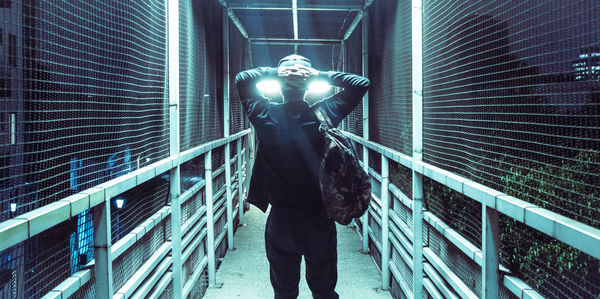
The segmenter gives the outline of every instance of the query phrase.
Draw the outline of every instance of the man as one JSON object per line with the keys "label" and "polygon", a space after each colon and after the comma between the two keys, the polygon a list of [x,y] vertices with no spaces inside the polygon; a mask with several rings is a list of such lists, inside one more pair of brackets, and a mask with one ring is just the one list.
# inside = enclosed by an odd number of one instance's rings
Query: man
{"label": "man", "polygon": [[[270,277],[276,298],[297,298],[301,259],[303,255],[306,263],[306,278],[314,298],[338,298],[335,288],[337,277],[337,241],[335,224],[325,218],[318,180],[319,167],[324,146],[324,138],[318,129],[320,124],[314,111],[319,106],[328,114],[335,127],[355,108],[366,92],[370,83],[368,79],[356,75],[334,71],[322,72],[312,68],[310,60],[300,55],[289,55],[280,60],[277,68],[257,68],[239,73],[235,80],[244,111],[254,126],[259,143],[251,179],[248,201],[265,212],[270,203],[271,209],[267,221],[265,235],[266,251],[270,266]],[[322,79],[343,90],[311,106],[304,99],[308,84],[314,79]],[[262,96],[256,86],[259,81],[277,78],[281,83],[282,103],[272,103]]]}

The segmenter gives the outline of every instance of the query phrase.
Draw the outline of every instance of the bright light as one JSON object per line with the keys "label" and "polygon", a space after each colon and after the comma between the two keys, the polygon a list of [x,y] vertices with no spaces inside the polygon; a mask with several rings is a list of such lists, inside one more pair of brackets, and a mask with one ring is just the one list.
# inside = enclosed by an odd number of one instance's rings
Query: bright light
{"label": "bright light", "polygon": [[10,211],[12,212],[16,212],[17,204],[15,203],[10,203]]}
{"label": "bright light", "polygon": [[276,80],[265,80],[257,83],[256,86],[263,95],[267,97],[275,96],[279,95],[281,90],[281,86],[279,82]]}
{"label": "bright light", "polygon": [[314,94],[320,94],[318,95],[326,94],[331,89],[331,85],[324,81],[313,81],[313,82],[309,84],[309,93]]}
{"label": "bright light", "polygon": [[125,202],[125,199],[121,198],[117,198],[116,200],[115,198],[115,204],[118,209],[120,209],[124,206]]}

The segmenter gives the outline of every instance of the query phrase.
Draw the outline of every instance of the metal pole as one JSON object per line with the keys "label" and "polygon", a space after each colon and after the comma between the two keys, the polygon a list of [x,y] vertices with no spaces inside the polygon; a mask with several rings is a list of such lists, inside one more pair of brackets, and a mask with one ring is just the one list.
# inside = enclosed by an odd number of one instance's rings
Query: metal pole
{"label": "metal pole", "polygon": [[381,259],[382,281],[382,290],[388,290],[390,282],[390,268],[389,270],[390,252],[389,227],[389,203],[390,199],[389,188],[389,162],[387,157],[382,154],[381,157],[381,173],[382,177],[381,190],[382,212],[382,234],[381,238],[382,242],[382,255]]}
{"label": "metal pole", "polygon": [[[168,43],[168,53],[169,111],[170,133],[170,157],[178,157],[180,152],[179,124],[179,5],[178,0],[168,0],[168,13],[167,17],[168,25],[167,39]],[[184,283],[182,280],[182,263],[181,218],[181,205],[179,199],[181,193],[180,186],[180,168],[179,161],[177,158],[177,164],[174,168],[170,170],[170,195],[171,217],[172,274],[173,284],[173,297],[178,299],[182,297],[182,291]]]}
{"label": "metal pole", "polygon": [[93,210],[94,232],[94,252],[95,264],[94,273],[96,281],[95,286],[96,296],[99,298],[112,298],[113,294],[113,284],[112,263],[111,244],[112,246],[111,235],[111,226],[110,203],[110,199],[96,206]]}
{"label": "metal pole", "polygon": [[[229,20],[227,17],[227,12],[224,8],[223,21],[223,44],[224,56],[223,60],[224,78],[223,77],[224,87],[224,137],[230,137],[230,112],[229,79],[230,75],[229,72]],[[233,213],[233,203],[231,179],[231,164],[230,162],[231,146],[229,141],[225,146],[225,158],[224,160],[225,164],[226,190],[226,200],[228,248],[230,251],[235,250],[234,246]]]}
{"label": "metal pole", "polygon": [[[362,20],[362,73],[366,78],[368,75],[368,29],[369,17],[367,12],[365,10]],[[370,205],[361,219],[362,225],[362,238],[363,244],[361,253],[369,253],[369,237],[368,233],[369,229],[369,221]],[[363,98],[363,137],[365,140],[369,140],[369,112],[368,91]],[[369,173],[369,155],[368,148],[363,145],[363,166],[366,172]]]}
{"label": "metal pole", "polygon": [[[413,129],[413,163],[422,161],[422,127],[423,125],[422,94],[423,87],[422,78],[422,0],[412,0],[412,63],[413,69],[412,73]],[[422,175],[416,172],[413,164],[412,178],[413,176],[413,264],[413,294],[414,298],[422,298],[423,280],[423,179]]]}
{"label": "metal pole", "polygon": [[214,217],[213,196],[212,177],[212,150],[209,150],[205,155],[205,196],[206,206],[207,226],[206,247],[208,258],[208,279],[210,287],[216,287],[216,268],[215,249]]}
{"label": "metal pole", "polygon": [[242,164],[243,162],[241,153],[243,136],[237,139],[236,145],[237,159],[238,191],[237,189],[238,195],[238,208],[239,222],[239,226],[243,226],[244,224],[243,220],[244,216],[244,209],[243,186],[243,176],[242,169],[243,165]]}
{"label": "metal pole", "polygon": [[482,204],[482,242],[483,258],[482,273],[483,277],[482,286],[482,298],[499,298],[500,283],[499,270],[499,235],[498,212],[492,208]]}

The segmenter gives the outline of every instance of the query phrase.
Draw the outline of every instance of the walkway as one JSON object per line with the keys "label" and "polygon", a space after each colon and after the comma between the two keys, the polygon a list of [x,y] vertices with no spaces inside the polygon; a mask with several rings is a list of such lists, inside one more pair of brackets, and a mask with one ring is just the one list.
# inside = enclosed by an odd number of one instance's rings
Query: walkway
{"label": "walkway", "polygon": [[[273,291],[270,284],[268,266],[264,245],[264,227],[266,220],[266,215],[253,206],[245,215],[244,220],[247,225],[239,228],[235,236],[235,244],[236,250],[228,252],[217,272],[217,283],[223,283],[222,288],[209,288],[204,298],[214,299],[233,298],[273,298]],[[389,292],[380,290],[381,276],[369,255],[364,255],[358,252],[362,243],[355,231],[349,228],[338,225],[338,266],[339,276],[336,291],[340,294],[340,298],[367,298],[371,299],[384,298],[391,298]],[[299,298],[312,298],[311,294],[304,277],[304,264],[301,276]]]}

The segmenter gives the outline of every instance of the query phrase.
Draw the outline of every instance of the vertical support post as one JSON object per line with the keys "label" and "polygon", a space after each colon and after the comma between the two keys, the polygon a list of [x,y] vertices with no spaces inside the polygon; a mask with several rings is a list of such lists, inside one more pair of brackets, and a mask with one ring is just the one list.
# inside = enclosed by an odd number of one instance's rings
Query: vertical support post
{"label": "vertical support post", "polygon": [[212,150],[209,150],[205,155],[205,196],[206,206],[207,226],[206,247],[208,258],[208,275],[209,287],[216,287],[216,270],[215,247],[214,217],[212,175]]}
{"label": "vertical support post", "polygon": [[[342,41],[340,45],[341,51],[341,58],[342,62],[340,67],[340,71],[345,72],[347,71],[346,62],[347,64],[347,52],[346,45],[345,41]],[[347,131],[348,129],[348,118],[346,118],[342,121],[341,126],[342,130]]]}
{"label": "vertical support post", "polygon": [[230,146],[230,141],[225,146],[225,165],[226,187],[226,202],[227,224],[227,231],[228,249],[231,251],[235,250],[234,245],[234,241],[233,237],[234,232],[233,227],[233,202],[232,189],[231,170],[230,155],[231,151]]}
{"label": "vertical support post", "polygon": [[105,202],[96,206],[93,211],[94,231],[94,247],[95,267],[94,271],[96,280],[95,287],[97,298],[112,298],[113,294],[112,256],[111,251],[111,247],[112,243],[111,238],[111,226],[110,203],[110,199],[106,199]]}
{"label": "vertical support post", "polygon": [[415,165],[422,160],[422,128],[423,124],[422,93],[423,88],[422,75],[422,71],[423,67],[422,63],[422,0],[412,0],[412,88],[413,126],[413,167],[412,171],[413,183],[413,243],[413,296],[416,298],[422,298],[423,280],[423,178],[421,174],[415,171]]}
{"label": "vertical support post", "polygon": [[242,169],[243,165],[242,152],[242,143],[243,137],[237,138],[236,148],[237,156],[236,154],[237,160],[237,170],[238,179],[237,177],[238,185],[238,205],[239,223],[240,227],[244,225],[243,219],[244,217],[244,211],[243,180],[243,176]]}
{"label": "vertical support post", "polygon": [[178,158],[180,153],[179,124],[179,0],[167,0],[167,23],[168,28],[167,32],[168,50],[168,77],[169,87],[168,91],[169,101],[170,143],[170,156],[176,158],[174,167],[170,171],[170,195],[171,217],[171,245],[173,292],[173,298],[182,298],[182,291],[184,283],[182,280],[182,247],[181,224],[180,181],[180,163]]}
{"label": "vertical support post", "polygon": [[389,162],[387,157],[382,154],[381,157],[381,173],[382,177],[381,190],[382,212],[382,234],[381,238],[382,242],[382,255],[381,259],[382,281],[382,290],[388,290],[390,281],[390,268],[389,270],[390,252],[389,227],[389,208],[390,204],[389,181]]}
{"label": "vertical support post", "polygon": [[[224,97],[224,137],[230,137],[230,115],[229,76],[229,21],[227,8],[223,8],[223,48],[224,52],[223,61],[224,79],[223,77],[224,87],[223,85],[224,91],[223,93]],[[230,161],[231,147],[230,142],[227,142],[225,146],[225,164],[226,190],[226,201],[228,249],[231,251],[235,249],[233,236],[234,232],[233,227],[233,202],[231,180],[231,165]]]}
{"label": "vertical support post", "polygon": [[499,270],[499,233],[498,212],[494,209],[483,204],[482,205],[482,242],[483,258],[482,273],[483,277],[482,286],[482,298],[499,298],[500,283]]}
{"label": "vertical support post", "polygon": [[[366,78],[368,75],[368,43],[369,15],[367,11],[363,11],[362,28],[362,73]],[[363,240],[362,253],[367,254],[369,251],[369,237],[368,233],[369,229],[369,215],[371,207],[369,206],[366,211],[361,220],[362,224],[362,242]],[[369,140],[369,111],[368,90],[363,99],[363,137],[365,140]],[[369,172],[369,161],[368,148],[363,145],[363,166],[368,175]]]}

